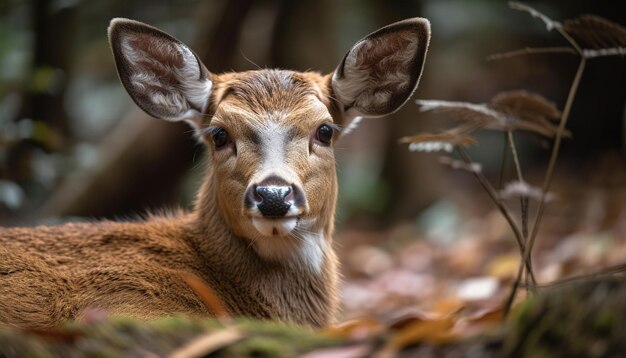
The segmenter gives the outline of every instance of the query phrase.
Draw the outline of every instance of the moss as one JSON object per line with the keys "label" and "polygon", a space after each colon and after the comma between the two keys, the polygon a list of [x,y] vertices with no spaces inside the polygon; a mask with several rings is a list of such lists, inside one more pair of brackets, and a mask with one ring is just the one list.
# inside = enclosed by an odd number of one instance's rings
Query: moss
{"label": "moss", "polygon": [[230,347],[224,351],[223,357],[228,357],[233,356],[240,357],[276,358],[284,357],[292,357],[296,355],[296,352],[290,344],[285,344],[285,342],[272,337],[265,337],[257,336],[243,341]]}
{"label": "moss", "polygon": [[[464,355],[469,352],[481,352],[480,356],[549,357],[566,357],[577,356],[596,357],[621,356],[626,350],[626,342],[623,338],[626,334],[626,282],[619,279],[603,279],[579,283],[548,291],[519,305],[501,330],[439,347],[420,345],[407,350],[436,352],[437,356]],[[121,317],[113,317],[98,323],[69,323],[57,330],[40,334],[27,333],[16,329],[0,326],[0,358],[18,356],[38,357],[79,356],[109,357],[126,356],[141,356],[152,353],[158,356],[166,356],[202,334],[223,328],[224,323],[211,319],[192,319],[182,316],[175,316],[147,322]],[[215,353],[216,356],[267,357],[286,357],[295,356],[314,350],[355,343],[335,337],[330,337],[303,327],[268,321],[238,319],[229,325],[234,325],[244,333],[245,338]],[[371,338],[369,342],[375,346],[388,337],[384,331],[380,336]]]}
{"label": "moss", "polygon": [[626,282],[619,278],[604,278],[572,284],[555,289],[525,302],[515,312],[509,323],[511,327],[511,334],[505,337],[505,355],[525,356],[529,357],[544,356],[560,357],[581,356],[600,357],[626,351],[626,342],[622,339],[626,333],[626,326],[620,317],[626,317]]}
{"label": "moss", "polygon": [[[72,322],[65,324],[46,340],[41,336],[26,333],[8,327],[0,328],[0,356],[32,356],[37,357],[68,356],[78,351],[85,355],[101,357],[114,357],[124,355],[141,355],[140,352],[151,352],[160,356],[167,355],[207,331],[217,330],[224,327],[223,323],[213,319],[192,319],[182,316],[175,316],[147,322],[124,317],[113,317],[98,323],[89,323]],[[336,340],[302,327],[282,324],[277,322],[240,319],[232,323],[244,332],[247,338],[229,347],[224,351],[233,353],[224,356],[292,356],[299,352],[304,352],[319,347],[326,347],[339,343]],[[67,336],[73,339],[57,339],[63,336]]]}

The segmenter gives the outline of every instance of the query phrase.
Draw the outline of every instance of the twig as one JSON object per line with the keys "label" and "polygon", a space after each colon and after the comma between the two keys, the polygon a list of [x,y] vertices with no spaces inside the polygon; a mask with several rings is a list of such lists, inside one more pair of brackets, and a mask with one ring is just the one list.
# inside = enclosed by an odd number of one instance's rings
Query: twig
{"label": "twig", "polygon": [[[518,227],[507,208],[503,204],[494,188],[483,174],[479,171],[473,171],[472,173],[487,193],[491,199],[498,208],[507,221],[515,236],[521,252],[525,252],[526,250],[522,235]],[[474,164],[474,163],[465,150],[461,147],[457,145],[456,150],[463,161],[470,165]],[[534,275],[527,261],[524,260],[532,282],[536,283]]]}
{"label": "twig", "polygon": [[576,56],[577,52],[574,48],[568,47],[555,47],[537,48],[525,47],[525,48],[517,50],[500,53],[489,55],[486,59],[487,61],[491,61],[511,58],[521,56],[538,54],[557,53],[572,54]]}
{"label": "twig", "polygon": [[507,147],[507,135],[505,132],[504,137],[504,142],[500,169],[499,184],[499,188],[502,189],[504,188],[504,175],[507,164],[507,158],[508,154]]}
{"label": "twig", "polygon": [[[532,261],[530,260],[520,262],[520,266],[517,273],[516,278],[511,288],[511,290],[504,307],[504,313],[503,317],[506,318],[510,310],[522,279],[524,265],[527,264],[527,268],[529,272],[529,277],[534,277],[534,273],[532,267]],[[524,182],[524,180],[518,155],[512,131],[507,131],[507,142],[510,148],[515,166],[518,180],[520,182]],[[521,197],[520,200],[521,207],[522,229],[523,241],[526,245],[528,237],[528,197]],[[524,258],[524,249],[521,249],[521,254]]]}
{"label": "twig", "polygon": [[524,266],[522,261],[519,266],[515,281],[514,282],[510,292],[504,305],[503,319],[507,318],[509,314],[511,309],[522,279],[522,275],[524,271]]}
{"label": "twig", "polygon": [[571,86],[558,128],[551,154],[546,175],[544,181],[542,189],[542,196],[537,210],[531,235],[525,248],[524,259],[525,262],[529,261],[532,253],[532,251],[537,235],[545,207],[547,194],[551,185],[553,173],[557,157],[559,152],[561,141],[573,102],[576,93],[586,65],[586,59],[582,56],[577,71]]}
{"label": "twig", "polygon": [[[516,170],[518,181],[522,183],[524,182],[521,166],[514,139],[512,131],[507,131],[507,141],[510,147],[512,155]],[[521,207],[522,229],[522,234],[525,244],[528,237],[528,197],[521,197],[520,200]]]}
{"label": "twig", "polygon": [[544,284],[538,285],[538,288],[544,289],[567,284],[574,283],[578,281],[603,277],[626,273],[626,263],[616,265],[607,267],[600,270],[589,273],[569,277],[552,282]]}
{"label": "twig", "polygon": [[512,131],[508,130],[510,131],[507,131],[507,142],[510,148],[514,162],[518,179],[520,182],[524,182],[520,163],[516,148],[513,137]]}

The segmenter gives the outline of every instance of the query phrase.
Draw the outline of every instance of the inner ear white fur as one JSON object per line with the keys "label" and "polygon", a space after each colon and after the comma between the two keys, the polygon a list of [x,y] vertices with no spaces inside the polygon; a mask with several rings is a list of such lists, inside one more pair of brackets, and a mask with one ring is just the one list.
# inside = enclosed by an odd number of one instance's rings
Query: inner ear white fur
{"label": "inner ear white fur", "polygon": [[198,116],[207,109],[212,85],[209,74],[197,57],[186,45],[166,34],[152,27],[135,21],[123,19],[114,19],[109,29],[109,35],[119,74],[123,84],[135,102],[147,113],[158,118],[174,121],[186,120],[197,126]]}
{"label": "inner ear white fur", "polygon": [[342,62],[333,74],[332,81],[333,96],[342,104],[345,111],[344,115],[349,119],[360,116],[373,117],[385,115],[394,112],[404,104],[416,89],[422,71],[430,36],[430,25],[427,19],[414,18],[395,23],[385,27],[369,35],[355,44],[346,55]]}

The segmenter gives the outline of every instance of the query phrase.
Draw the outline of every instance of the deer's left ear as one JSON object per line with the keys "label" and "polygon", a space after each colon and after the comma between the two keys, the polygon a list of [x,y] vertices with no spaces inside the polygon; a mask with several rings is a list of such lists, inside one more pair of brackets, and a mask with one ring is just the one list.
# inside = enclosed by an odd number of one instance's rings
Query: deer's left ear
{"label": "deer's left ear", "polygon": [[384,27],[360,40],[351,48],[335,71],[332,78],[332,88],[334,97],[339,101],[343,108],[347,117],[354,117],[358,116],[373,117],[380,116],[394,112],[406,102],[416,89],[421,75],[427,51],[430,37],[430,24],[428,20],[423,18],[411,18]]}

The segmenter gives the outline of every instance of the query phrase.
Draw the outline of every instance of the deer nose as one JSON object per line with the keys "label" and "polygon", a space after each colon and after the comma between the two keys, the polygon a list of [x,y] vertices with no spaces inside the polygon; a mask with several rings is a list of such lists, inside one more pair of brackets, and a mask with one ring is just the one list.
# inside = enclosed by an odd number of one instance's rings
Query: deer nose
{"label": "deer nose", "polygon": [[281,217],[286,215],[292,204],[289,199],[290,195],[292,192],[291,186],[281,186],[269,185],[267,186],[258,186],[254,189],[255,193],[256,205],[263,216],[268,217]]}

